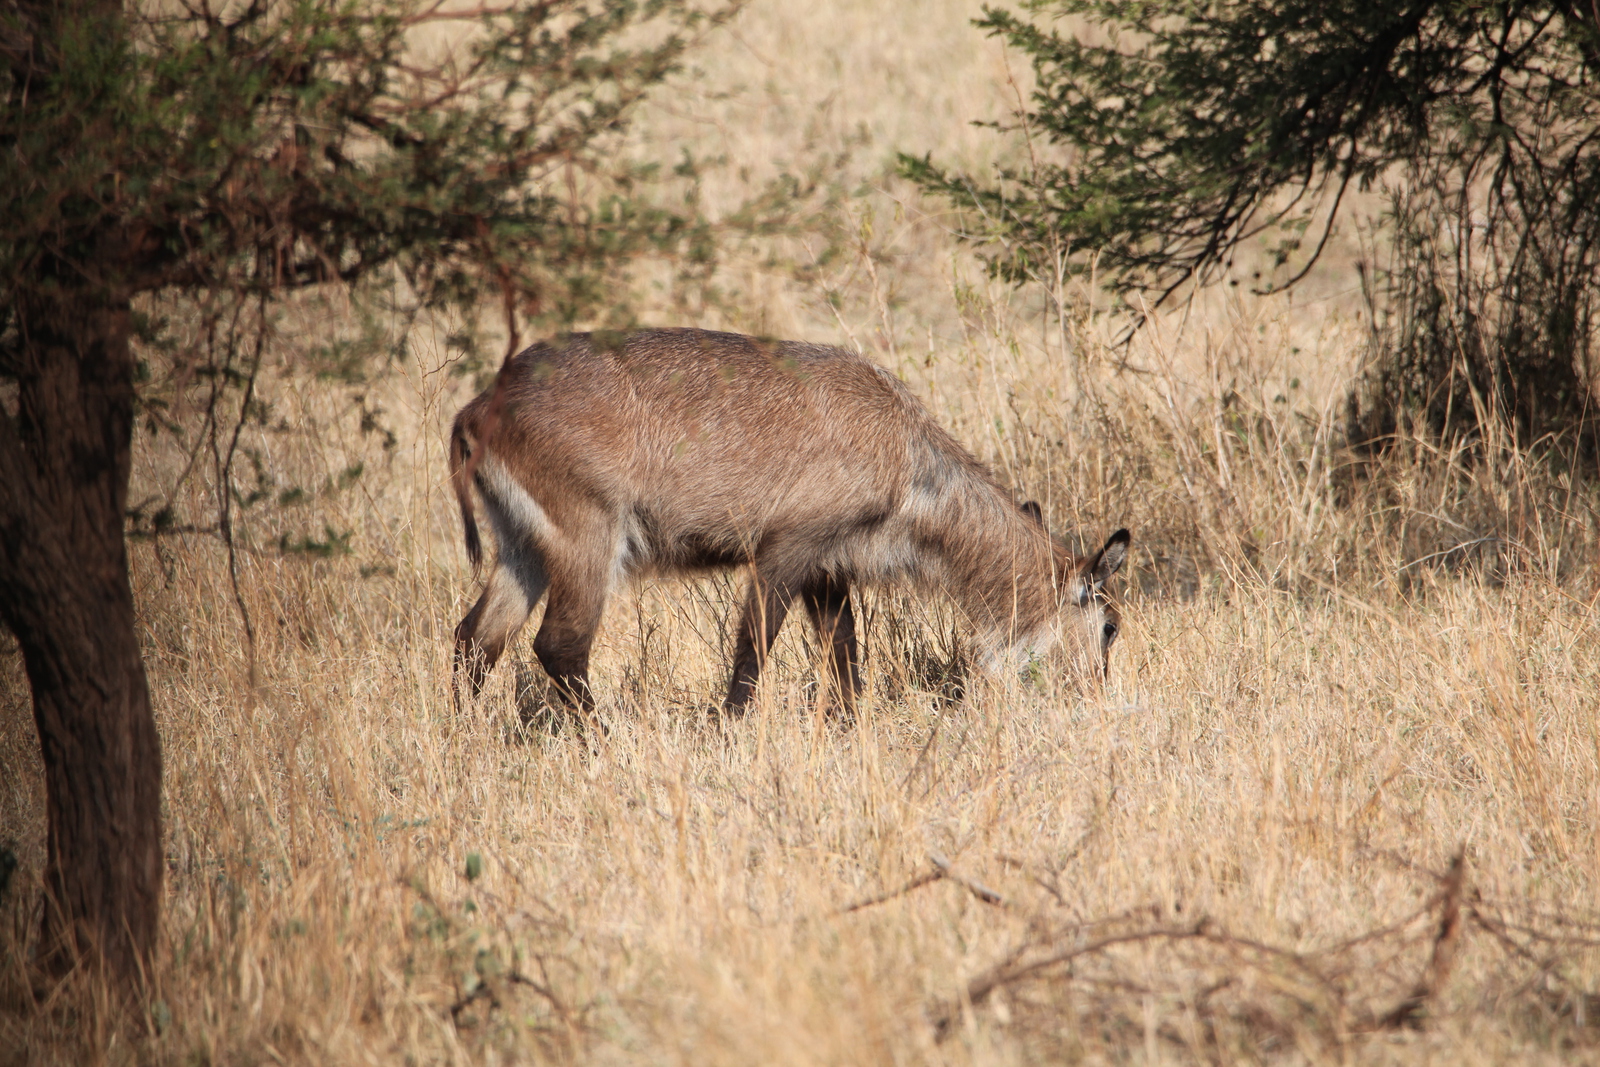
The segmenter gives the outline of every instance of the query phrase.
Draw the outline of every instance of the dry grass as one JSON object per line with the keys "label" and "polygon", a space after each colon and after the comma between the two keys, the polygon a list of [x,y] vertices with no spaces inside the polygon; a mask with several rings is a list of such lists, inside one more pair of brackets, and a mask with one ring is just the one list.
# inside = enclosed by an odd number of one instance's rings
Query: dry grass
{"label": "dry grass", "polygon": [[[257,633],[255,688],[223,550],[204,533],[135,543],[135,577],[167,766],[168,900],[149,1039],[95,1029],[81,989],[32,1008],[22,959],[42,859],[43,798],[19,657],[0,652],[0,824],[22,862],[6,901],[0,996],[0,1062],[389,1063],[566,1061],[736,1063],[1287,1062],[1484,1063],[1600,1060],[1600,766],[1595,491],[1493,441],[1474,458],[1407,441],[1386,459],[1361,463],[1338,448],[1340,404],[1359,357],[1362,329],[1336,295],[1310,306],[1218,300],[1167,316],[1124,351],[1108,347],[1097,318],[1044,328],[1026,301],[994,290],[882,168],[885,147],[946,144],[979,160],[985,136],[951,124],[999,106],[1005,65],[952,4],[907,6],[900,22],[842,3],[750,9],[680,102],[655,112],[645,141],[690,138],[733,157],[720,196],[737,200],[742,177],[853,147],[838,172],[868,188],[846,203],[863,234],[857,254],[815,268],[808,284],[752,257],[728,267],[723,323],[864,346],[906,376],[963,440],[1043,503],[1055,527],[1087,542],[1124,523],[1135,531],[1123,629],[1106,692],[1087,696],[1054,679],[972,684],[964,702],[947,699],[962,658],[949,606],[880,591],[864,598],[870,696],[854,729],[840,732],[815,713],[815,672],[803,632],[786,632],[756,713],[723,731],[703,715],[723,682],[729,582],[651,584],[614,598],[594,669],[606,732],[548,729],[529,653],[498,671],[483,706],[458,716],[448,704],[449,632],[474,593],[444,486],[443,426],[467,393],[439,333],[415,331],[411,359],[361,394],[268,375],[276,419],[248,434],[276,494],[301,486],[304,498],[247,512],[240,584]],[[142,441],[134,497],[167,489],[183,458],[164,438]],[[181,513],[205,523],[211,489],[201,476],[180,495]],[[281,343],[322,330],[328,311],[305,306]]]}

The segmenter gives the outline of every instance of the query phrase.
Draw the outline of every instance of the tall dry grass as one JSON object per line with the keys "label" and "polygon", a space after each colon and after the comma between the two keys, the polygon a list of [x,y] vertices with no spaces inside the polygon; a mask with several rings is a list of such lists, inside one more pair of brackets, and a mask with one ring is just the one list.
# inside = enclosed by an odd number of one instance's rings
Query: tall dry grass
{"label": "tall dry grass", "polygon": [[[812,650],[799,626],[786,631],[753,715],[722,730],[704,715],[724,681],[733,580],[648,584],[613,599],[593,669],[605,731],[579,731],[540,714],[538,672],[525,645],[466,714],[449,705],[449,632],[475,593],[444,484],[443,427],[468,393],[443,323],[416,326],[406,359],[360,390],[274,372],[262,379],[272,416],[246,430],[267,496],[241,519],[238,590],[256,637],[247,643],[224,549],[204,531],[135,542],[132,560],[166,762],[167,910],[147,1037],[103,1026],[88,991],[70,982],[37,1004],[24,962],[43,853],[43,797],[19,656],[0,652],[0,826],[22,864],[6,895],[0,977],[0,1061],[53,1063],[826,1062],[1522,1062],[1598,1060],[1600,771],[1595,492],[1553,457],[1528,456],[1491,437],[1469,454],[1406,438],[1385,456],[1354,456],[1340,446],[1343,395],[1358,371],[1365,331],[1334,276],[1313,303],[1205,297],[1115,348],[1104,317],[1041,318],[1041,298],[997,289],[949,238],[936,211],[885,176],[888,147],[945,145],[979,163],[995,145],[958,121],[996,113],[1008,90],[1004,58],[973,34],[954,2],[885,10],[842,3],[749,9],[640,129],[638,152],[688,142],[730,158],[707,194],[734,203],[775,169],[817,164],[854,191],[841,205],[855,243],[828,259],[801,234],[773,252],[732,257],[705,322],[858,345],[901,374],[1005,481],[1041,499],[1054,528],[1087,545],[1128,524],[1137,548],[1123,579],[1125,622],[1105,692],[1085,695],[1047,669],[1029,681],[965,679],[959,622],[946,604],[882,590],[862,596],[870,695],[848,731],[817,715]],[[186,459],[177,441],[142,438],[133,499],[168,492]],[[343,321],[337,297],[290,308],[278,345],[311,346]],[[203,465],[178,491],[179,514],[206,526],[216,491]]]}

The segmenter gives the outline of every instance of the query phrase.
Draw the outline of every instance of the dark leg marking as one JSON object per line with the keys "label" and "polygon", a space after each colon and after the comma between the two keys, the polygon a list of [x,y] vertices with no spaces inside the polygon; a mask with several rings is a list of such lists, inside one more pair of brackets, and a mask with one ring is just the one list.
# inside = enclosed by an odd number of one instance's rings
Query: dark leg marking
{"label": "dark leg marking", "polygon": [[564,699],[584,711],[592,708],[594,702],[588,679],[588,666],[591,649],[603,612],[605,596],[603,577],[590,581],[552,582],[547,608],[534,644],[534,653]]}
{"label": "dark leg marking", "polygon": [[855,700],[860,691],[859,653],[848,583],[844,580],[825,575],[807,584],[802,595],[809,615],[821,642],[828,650],[828,673],[839,695],[839,705],[833,710],[836,717],[847,718],[851,715]]}
{"label": "dark leg marking", "polygon": [[733,674],[724,704],[724,711],[735,715],[743,713],[753,696],[755,686],[765,660],[786,616],[793,597],[792,582],[765,580],[758,572],[753,578],[738,627],[735,648]]}
{"label": "dark leg marking", "polygon": [[461,699],[460,683],[464,673],[468,697],[477,697],[486,676],[526,622],[548,584],[543,568],[537,561],[502,561],[496,564],[479,598],[455,630],[453,669],[458,710]]}

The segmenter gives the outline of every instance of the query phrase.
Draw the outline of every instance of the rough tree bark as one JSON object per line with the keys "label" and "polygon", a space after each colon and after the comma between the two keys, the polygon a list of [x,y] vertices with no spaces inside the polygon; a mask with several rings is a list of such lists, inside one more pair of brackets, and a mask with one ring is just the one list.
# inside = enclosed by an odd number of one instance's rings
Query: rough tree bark
{"label": "rough tree bark", "polygon": [[134,391],[129,301],[68,285],[17,307],[17,332],[11,350],[18,387],[13,409],[0,412],[0,617],[19,639],[32,692],[47,784],[48,843],[41,961],[59,971],[83,959],[98,961],[124,990],[134,990],[146,972],[158,928],[162,875],[160,802],[161,756],[138,639],[124,540],[124,514],[129,473]]}

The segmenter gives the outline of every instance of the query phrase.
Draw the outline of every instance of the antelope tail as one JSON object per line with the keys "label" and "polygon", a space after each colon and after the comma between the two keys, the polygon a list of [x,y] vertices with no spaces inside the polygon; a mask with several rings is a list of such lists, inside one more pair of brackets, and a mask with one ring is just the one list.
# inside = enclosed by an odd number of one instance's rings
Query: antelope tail
{"label": "antelope tail", "polygon": [[475,573],[481,565],[482,548],[471,490],[472,478],[480,456],[473,455],[460,420],[452,428],[449,450],[449,460],[452,484],[462,515],[466,551]]}

